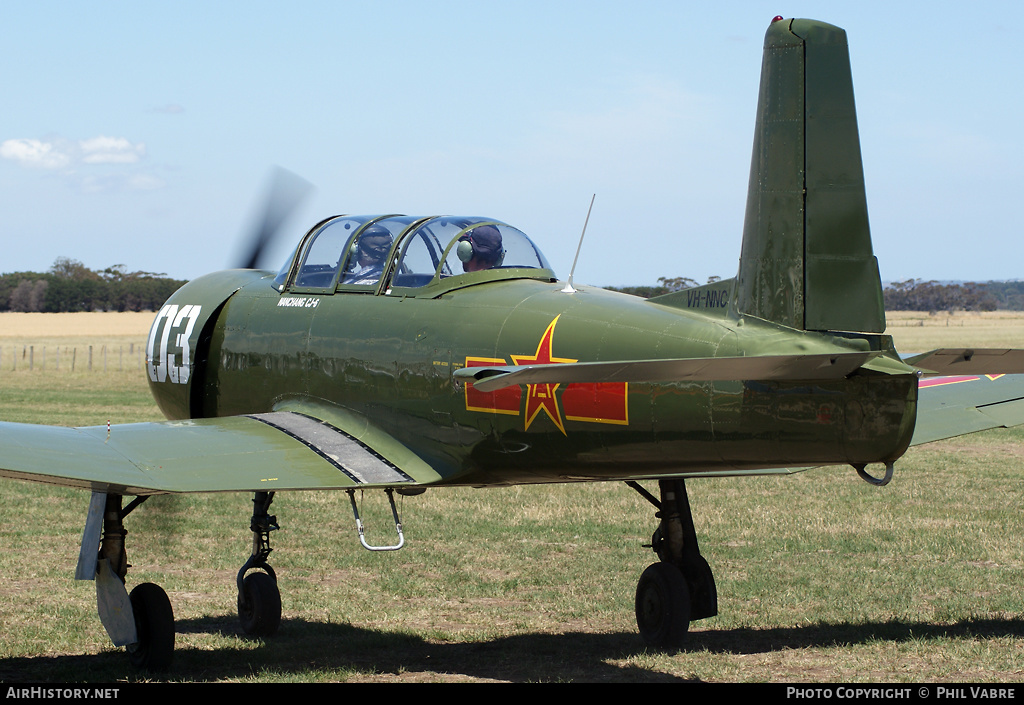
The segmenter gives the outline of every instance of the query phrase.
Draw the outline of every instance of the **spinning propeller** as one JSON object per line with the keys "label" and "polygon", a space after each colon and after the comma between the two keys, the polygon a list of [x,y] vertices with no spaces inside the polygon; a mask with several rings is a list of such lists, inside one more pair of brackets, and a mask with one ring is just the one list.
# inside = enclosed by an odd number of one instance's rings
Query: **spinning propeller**
{"label": "spinning propeller", "polygon": [[244,254],[237,263],[237,268],[252,269],[257,268],[263,253],[276,235],[281,226],[313,188],[310,183],[293,173],[277,166],[272,173],[263,213],[256,227],[247,240],[247,244],[243,250]]}

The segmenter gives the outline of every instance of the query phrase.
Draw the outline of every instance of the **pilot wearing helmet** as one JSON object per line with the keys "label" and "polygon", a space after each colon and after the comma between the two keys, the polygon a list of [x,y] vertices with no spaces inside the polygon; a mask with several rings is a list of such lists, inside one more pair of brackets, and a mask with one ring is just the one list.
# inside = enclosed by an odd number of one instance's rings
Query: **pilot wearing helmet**
{"label": "pilot wearing helmet", "polygon": [[391,233],[384,227],[377,225],[372,225],[363,231],[359,238],[355,254],[350,262],[349,269],[342,281],[346,284],[373,284],[377,282],[382,274],[387,255],[393,240]]}
{"label": "pilot wearing helmet", "polygon": [[457,247],[457,254],[463,265],[464,272],[473,272],[500,266],[504,258],[505,252],[502,248],[502,236],[496,227],[492,225],[484,225],[475,228],[460,237]]}

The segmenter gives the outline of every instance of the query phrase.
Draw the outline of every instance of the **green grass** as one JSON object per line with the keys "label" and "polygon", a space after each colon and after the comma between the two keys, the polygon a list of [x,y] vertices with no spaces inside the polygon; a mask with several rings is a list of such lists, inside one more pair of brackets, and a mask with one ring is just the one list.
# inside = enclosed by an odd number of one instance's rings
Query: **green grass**
{"label": "green grass", "polygon": [[[697,479],[688,483],[702,551],[716,573],[720,616],[692,624],[688,648],[664,653],[645,649],[636,633],[632,603],[636,580],[654,556],[645,547],[655,526],[652,506],[622,484],[434,490],[400,504],[408,546],[398,553],[369,553],[360,547],[345,493],[278,494],[272,509],[283,526],[272,538],[284,609],[281,632],[265,642],[242,637],[235,614],[235,574],[250,551],[251,496],[231,494],[156,497],[128,517],[129,583],[156,581],[169,592],[178,622],[175,667],[161,678],[186,681],[754,681],[1012,681],[1024,679],[1024,570],[1021,465],[1024,431],[985,432],[913,450],[897,464],[894,481],[886,488],[869,487],[850,469],[821,469],[786,478]],[[112,648],[96,615],[94,585],[72,580],[88,498],[87,493],[4,480],[0,482],[0,574],[0,681],[131,681],[153,677],[133,671],[122,651]],[[74,374],[0,370],[0,420],[81,425],[159,419],[140,372]],[[383,495],[366,495],[361,509],[370,539],[390,543],[394,531]]]}

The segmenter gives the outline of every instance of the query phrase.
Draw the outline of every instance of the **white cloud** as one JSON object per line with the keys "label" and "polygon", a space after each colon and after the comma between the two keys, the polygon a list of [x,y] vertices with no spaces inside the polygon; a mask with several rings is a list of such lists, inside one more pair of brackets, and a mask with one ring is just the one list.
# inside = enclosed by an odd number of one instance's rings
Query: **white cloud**
{"label": "white cloud", "polygon": [[57,173],[69,186],[83,193],[156,190],[165,186],[163,179],[136,166],[146,154],[145,143],[134,143],[124,137],[101,136],[75,141],[57,136],[43,140],[27,138],[9,139],[0,143],[0,158],[11,160],[26,168],[39,169]]}
{"label": "white cloud", "polygon": [[69,170],[80,164],[135,164],[145,155],[145,143],[133,143],[126,138],[101,136],[75,142],[59,138],[46,141],[26,138],[10,139],[0,143],[0,157],[12,160],[26,167],[39,168],[51,170]]}
{"label": "white cloud", "polygon": [[128,139],[103,136],[92,138],[78,142],[81,153],[81,158],[84,163],[95,164],[126,164],[138,162],[145,152],[145,145],[142,143],[132,144]]}
{"label": "white cloud", "polygon": [[59,169],[67,167],[72,161],[72,157],[53,143],[32,139],[10,139],[0,143],[0,155],[4,158],[14,160],[27,167],[47,169]]}

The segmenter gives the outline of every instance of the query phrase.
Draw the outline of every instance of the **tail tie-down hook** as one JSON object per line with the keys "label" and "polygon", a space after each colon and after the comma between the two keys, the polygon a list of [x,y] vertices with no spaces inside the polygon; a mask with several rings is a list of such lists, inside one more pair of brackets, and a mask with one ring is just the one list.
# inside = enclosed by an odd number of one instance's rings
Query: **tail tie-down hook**
{"label": "tail tie-down hook", "polygon": [[877,478],[867,473],[865,464],[854,464],[853,466],[859,476],[865,481],[875,486],[885,486],[891,481],[894,469],[894,462],[885,462],[885,475],[881,478]]}

